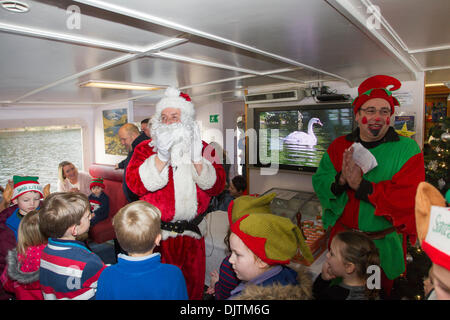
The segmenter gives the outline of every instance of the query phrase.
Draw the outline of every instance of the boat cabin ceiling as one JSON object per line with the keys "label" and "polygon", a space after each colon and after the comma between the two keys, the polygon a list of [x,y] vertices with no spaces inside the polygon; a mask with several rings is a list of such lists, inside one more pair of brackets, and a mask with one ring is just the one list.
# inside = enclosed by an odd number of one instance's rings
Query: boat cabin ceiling
{"label": "boat cabin ceiling", "polygon": [[130,0],[125,1],[115,0],[102,1],[88,0],[69,1],[61,0],[0,1],[14,11],[0,8],[0,57],[1,61],[0,96],[0,109],[24,105],[85,105],[89,106],[106,105],[129,101],[144,105],[152,105],[160,99],[163,90],[149,91],[104,89],[79,86],[87,81],[94,80],[137,83],[161,87],[174,86],[186,91],[198,104],[202,98],[213,97],[222,101],[244,101],[244,91],[256,87],[292,83],[307,87],[329,81],[343,82],[350,88],[357,87],[362,80],[374,74],[389,74],[403,81],[415,81],[420,73],[425,73],[425,84],[450,81],[450,0],[281,0],[277,1],[255,0],[236,1],[180,0],[154,1]]}

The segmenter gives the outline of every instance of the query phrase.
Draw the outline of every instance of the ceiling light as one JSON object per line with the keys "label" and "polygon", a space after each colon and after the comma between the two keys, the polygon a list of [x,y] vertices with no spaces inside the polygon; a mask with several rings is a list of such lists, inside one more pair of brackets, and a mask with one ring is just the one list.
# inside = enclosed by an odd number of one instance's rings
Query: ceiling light
{"label": "ceiling light", "polygon": [[89,87],[109,89],[128,90],[140,90],[147,91],[158,90],[166,88],[168,86],[157,86],[149,84],[135,83],[127,82],[105,81],[90,80],[79,84],[80,87]]}
{"label": "ceiling light", "polygon": [[0,1],[0,5],[6,10],[16,13],[24,13],[29,11],[29,5],[28,5],[25,3],[17,1]]}
{"label": "ceiling light", "polygon": [[442,86],[445,84],[443,83],[432,83],[430,84],[426,84],[425,87],[431,87]]}

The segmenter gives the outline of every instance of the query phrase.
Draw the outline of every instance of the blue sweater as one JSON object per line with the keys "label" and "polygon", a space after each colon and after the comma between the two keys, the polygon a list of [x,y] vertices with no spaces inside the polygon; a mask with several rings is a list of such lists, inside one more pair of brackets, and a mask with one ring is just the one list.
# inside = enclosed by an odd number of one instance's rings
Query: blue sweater
{"label": "blue sweater", "polygon": [[95,217],[90,220],[90,226],[93,226],[99,222],[108,218],[109,212],[109,197],[104,193],[106,192],[102,192],[99,197],[95,196],[93,193],[89,195],[89,199],[93,213],[95,214]]}
{"label": "blue sweater", "polygon": [[118,254],[118,263],[107,268],[103,271],[98,281],[98,285],[96,297],[97,300],[188,300],[188,295],[185,280],[181,271],[177,266],[161,263],[159,253],[155,253],[148,256],[142,257],[132,257],[122,254]]}

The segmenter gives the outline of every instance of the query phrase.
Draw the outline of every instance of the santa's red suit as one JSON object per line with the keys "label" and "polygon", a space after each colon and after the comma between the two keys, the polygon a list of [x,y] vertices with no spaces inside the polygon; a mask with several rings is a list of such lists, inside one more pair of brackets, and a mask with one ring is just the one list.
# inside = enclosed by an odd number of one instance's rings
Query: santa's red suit
{"label": "santa's red suit", "polygon": [[162,262],[176,265],[181,268],[185,278],[188,292],[190,299],[202,299],[205,275],[205,248],[204,237],[206,224],[204,220],[198,225],[200,234],[194,230],[181,230],[168,231],[164,225],[168,223],[173,227],[175,222],[190,222],[196,225],[201,214],[205,212],[208,207],[211,197],[220,194],[225,186],[225,172],[222,165],[214,161],[215,157],[214,151],[209,152],[210,148],[205,152],[207,144],[203,142],[202,170],[199,176],[193,164],[181,169],[172,167],[170,161],[160,173],[155,165],[155,159],[157,152],[148,140],[137,145],[127,168],[126,182],[129,188],[143,200],[148,202],[159,208],[161,212],[162,238],[160,249]]}

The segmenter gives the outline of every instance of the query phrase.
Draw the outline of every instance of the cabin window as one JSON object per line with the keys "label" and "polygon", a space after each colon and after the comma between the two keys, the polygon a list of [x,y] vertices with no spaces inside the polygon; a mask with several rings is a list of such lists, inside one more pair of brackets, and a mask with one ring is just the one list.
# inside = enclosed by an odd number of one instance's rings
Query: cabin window
{"label": "cabin window", "polygon": [[246,175],[245,168],[245,141],[246,143],[245,134],[245,115],[241,115],[237,117],[236,122],[236,128],[237,132],[236,137],[236,144],[237,148],[236,157],[234,163],[238,164],[237,165],[236,167],[238,176],[239,175]]}
{"label": "cabin window", "polygon": [[58,164],[62,161],[70,161],[77,167],[79,171],[83,171],[82,138],[82,134],[81,127],[77,125],[61,126],[31,127],[7,129],[0,129],[0,185],[5,186],[8,180],[12,179],[13,175],[21,175],[38,176],[41,185],[51,184],[50,192],[56,192],[58,177]]}

